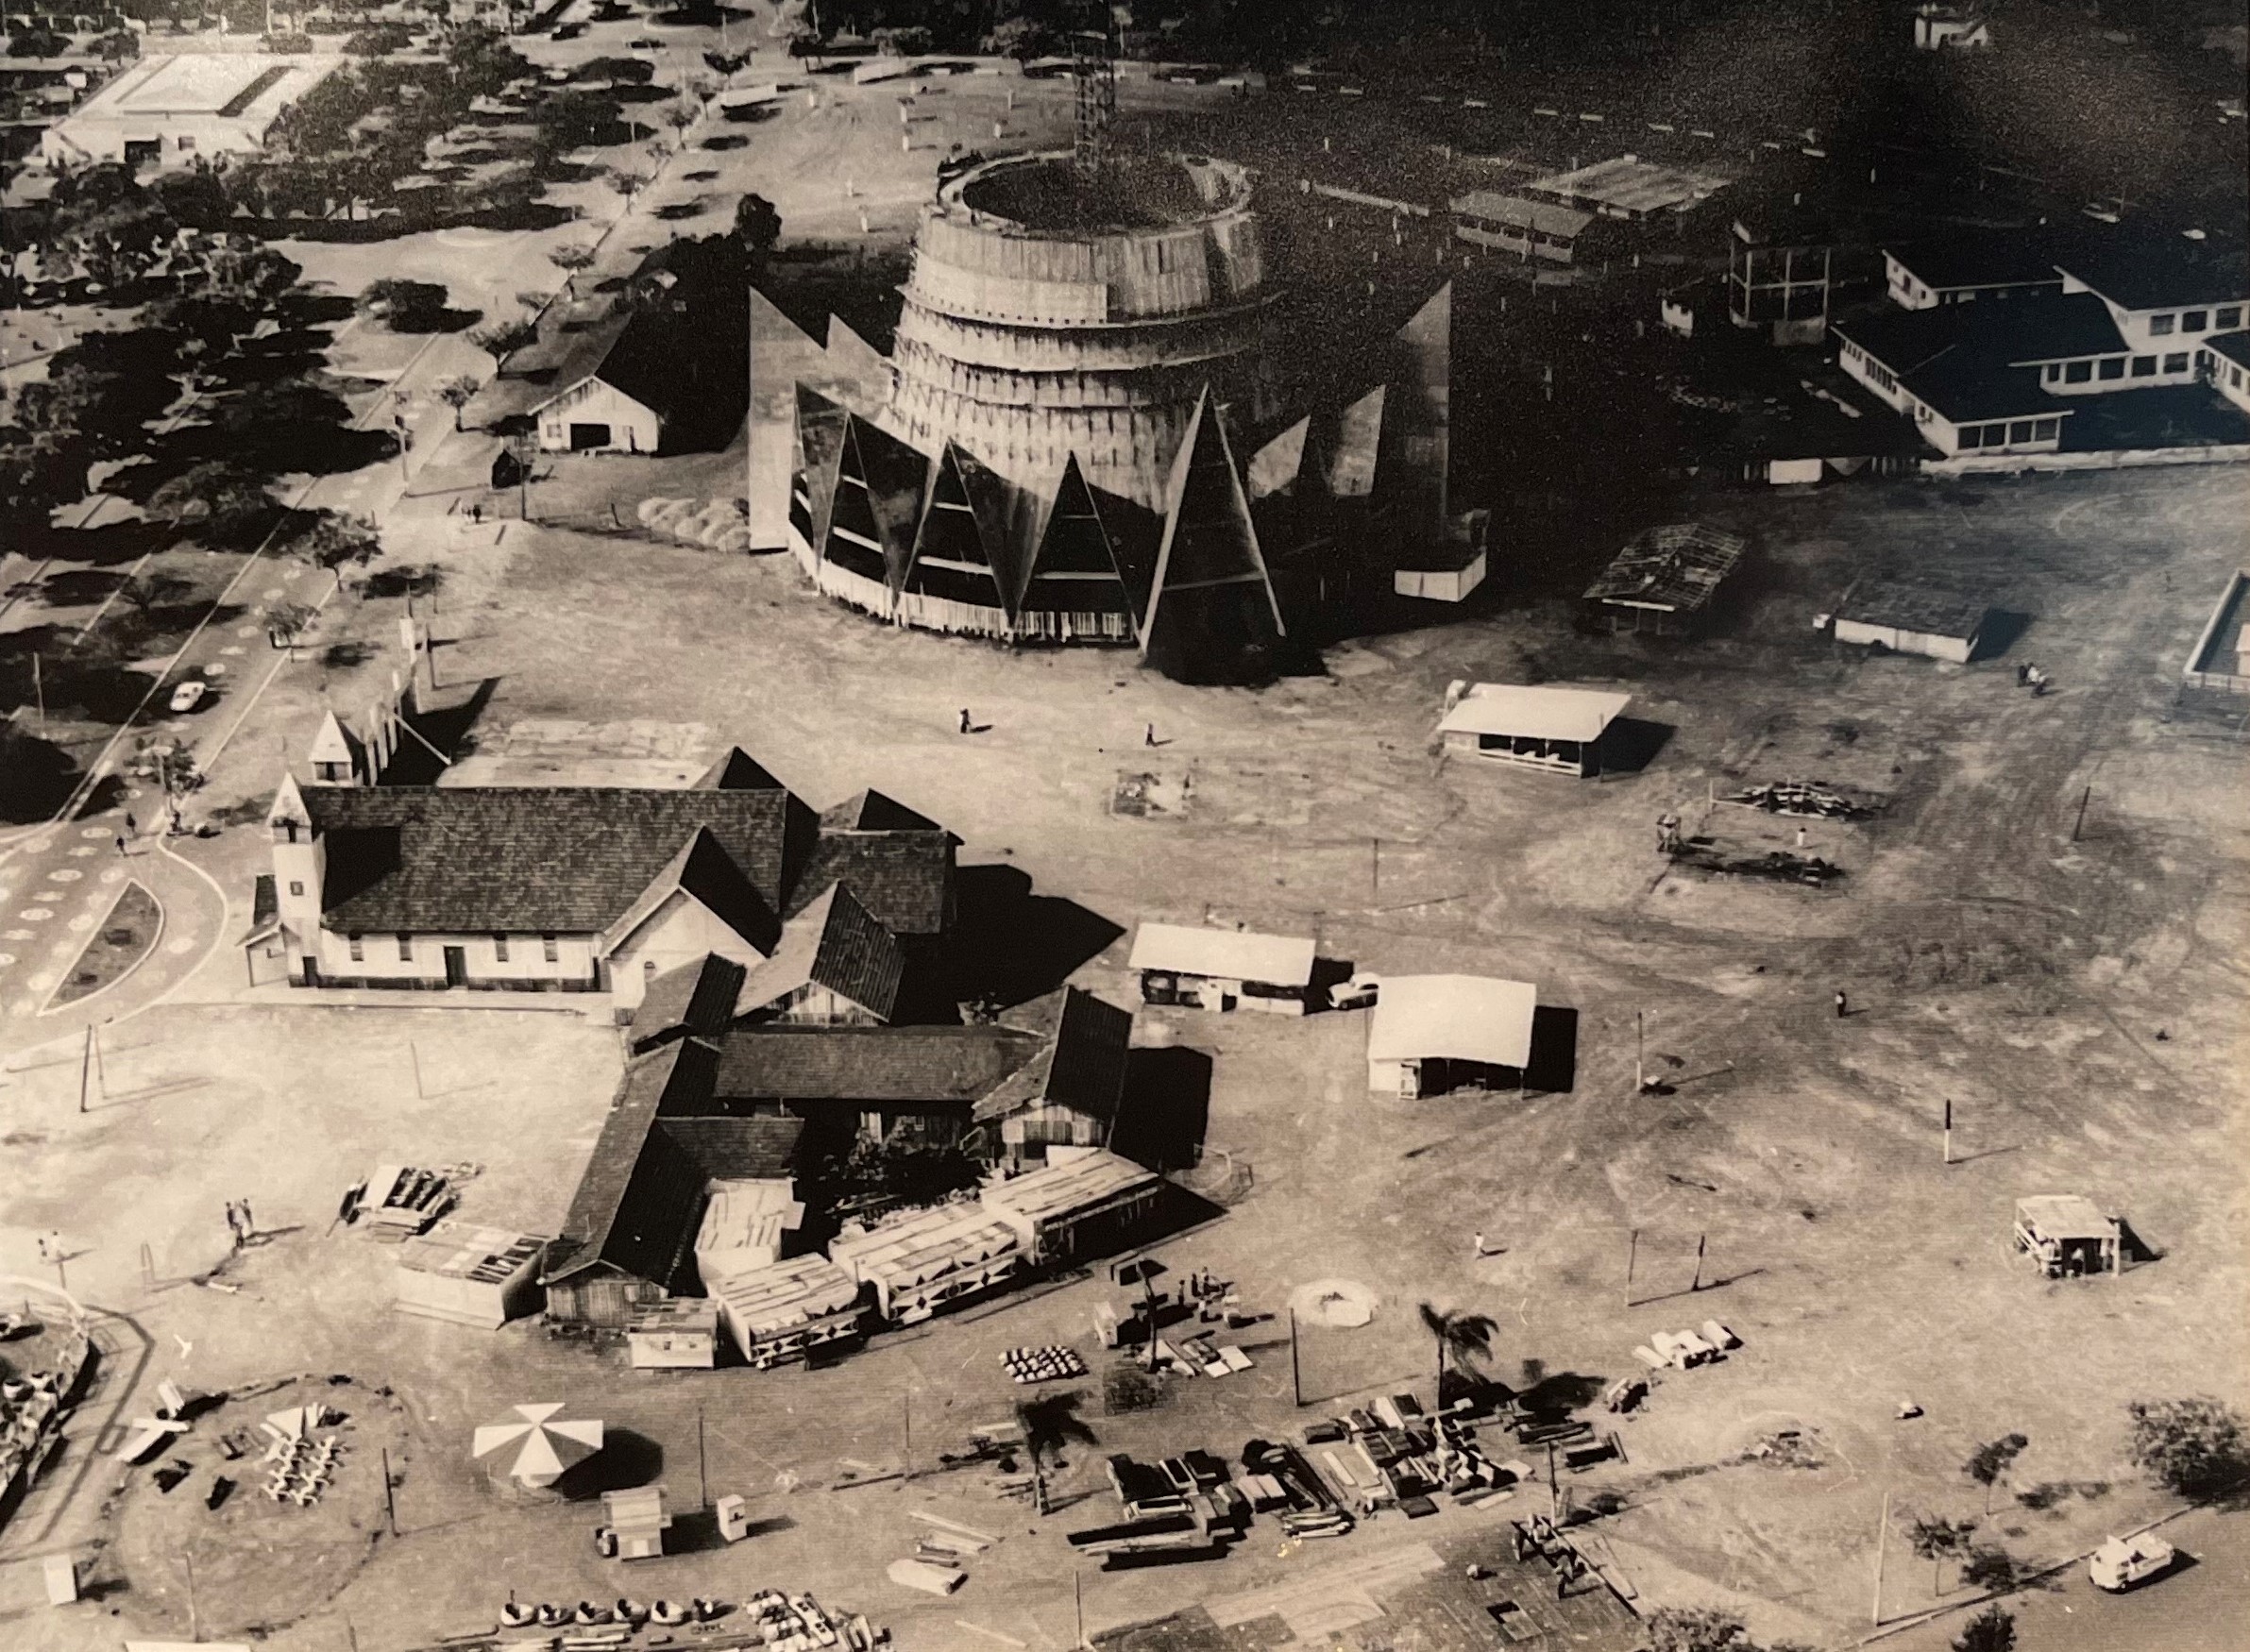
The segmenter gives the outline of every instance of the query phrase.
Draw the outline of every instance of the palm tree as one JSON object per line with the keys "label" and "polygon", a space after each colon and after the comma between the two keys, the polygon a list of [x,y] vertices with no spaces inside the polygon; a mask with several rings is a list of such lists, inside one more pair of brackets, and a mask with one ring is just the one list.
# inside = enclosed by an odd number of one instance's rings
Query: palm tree
{"label": "palm tree", "polygon": [[1437,1345],[1437,1405],[1444,1407],[1443,1382],[1449,1352],[1457,1367],[1464,1369],[1490,1357],[1498,1323],[1491,1315],[1437,1308],[1426,1302],[1417,1305],[1423,1326],[1431,1334]]}

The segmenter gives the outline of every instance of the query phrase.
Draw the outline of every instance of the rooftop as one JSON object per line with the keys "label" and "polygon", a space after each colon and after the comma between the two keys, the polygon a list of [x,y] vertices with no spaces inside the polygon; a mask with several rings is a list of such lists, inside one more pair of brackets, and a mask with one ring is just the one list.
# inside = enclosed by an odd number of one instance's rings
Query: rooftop
{"label": "rooftop", "polygon": [[448,1220],[441,1222],[425,1234],[407,1239],[398,1247],[398,1265],[400,1269],[448,1277],[465,1278],[483,1283],[502,1283],[514,1273],[536,1261],[545,1241],[538,1238],[502,1229]]}
{"label": "rooftop", "polygon": [[1661,165],[1629,154],[1567,172],[1542,177],[1524,186],[1527,193],[1578,204],[1588,204],[1616,214],[1639,217],[1654,211],[1685,210],[1733,182],[1730,175],[1713,171]]}
{"label": "rooftop", "polygon": [[1367,1056],[1372,1061],[1438,1058],[1523,1069],[1529,1062],[1537,988],[1527,983],[1464,975],[1444,974],[1416,976],[1384,975],[1370,1024]]}
{"label": "rooftop", "polygon": [[139,118],[156,124],[167,117],[227,117],[262,125],[347,60],[337,55],[292,55],[284,59],[250,54],[182,52],[144,57],[98,92],[72,117]]}
{"label": "rooftop", "polygon": [[1586,743],[1598,739],[1605,728],[1625,710],[1632,697],[1621,692],[1480,683],[1474,684],[1439,724],[1441,733],[1465,733]]}
{"label": "rooftop", "polygon": [[1098,1205],[1122,1195],[1152,1186],[1158,1179],[1156,1173],[1134,1162],[1107,1152],[1091,1151],[1051,1161],[1043,1168],[985,1185],[980,1197],[986,1208],[1008,1212],[1035,1225]]}
{"label": "rooftop", "polygon": [[1525,228],[1565,239],[1574,238],[1594,221],[1593,213],[1546,201],[1536,201],[1490,190],[1478,190],[1450,200],[1450,210],[1458,216],[1521,228]]}
{"label": "rooftop", "polygon": [[716,1087],[720,1098],[746,1101],[846,1102],[920,1105],[971,1104],[981,1098],[1035,1054],[1042,1043],[1038,1035],[1002,1026],[828,1027],[773,1025],[737,1029],[722,1044]]}
{"label": "rooftop", "polygon": [[2059,287],[2063,278],[2055,262],[2057,238],[2030,231],[2005,230],[1885,245],[1880,249],[1934,292],[2031,283]]}
{"label": "rooftop", "polygon": [[2250,331],[2235,330],[2205,337],[2201,342],[2203,347],[2238,365],[2250,366]]}
{"label": "rooftop", "polygon": [[2034,1195],[2017,1200],[2017,1219],[2036,1228],[2041,1237],[2053,1239],[2108,1239],[2116,1232],[2117,1222],[2084,1195]]}
{"label": "rooftop", "polygon": [[1735,535],[1692,523],[1649,528],[1637,534],[1586,592],[1586,599],[1681,613],[1696,613],[1707,606],[1720,582],[1731,573],[1746,551],[1747,542]]}
{"label": "rooftop", "polygon": [[1835,618],[1937,636],[1973,638],[1981,629],[1989,606],[1983,601],[1955,592],[1876,579],[1856,581],[1836,606]]}
{"label": "rooftop", "polygon": [[806,1322],[849,1310],[858,1299],[859,1284],[850,1272],[819,1254],[786,1259],[764,1269],[735,1275],[713,1287],[711,1294],[734,1318],[736,1323],[755,1336],[771,1333]]}
{"label": "rooftop", "polygon": [[1135,970],[1159,970],[1227,980],[1251,981],[1277,986],[1309,986],[1317,947],[1311,937],[1278,936],[1234,930],[1148,922],[1139,927],[1126,967]]}
{"label": "rooftop", "polygon": [[2060,261],[2065,272],[2097,294],[2127,310],[2141,311],[2215,302],[2250,301],[2250,260],[2241,240],[2213,238],[2195,240],[2174,235],[2153,239],[2114,240],[2096,248],[2071,254]]}
{"label": "rooftop", "polygon": [[830,1257],[862,1282],[880,1279],[888,1289],[910,1288],[1015,1253],[1020,1242],[1015,1232],[980,1205],[962,1201],[906,1212],[869,1228],[848,1226],[828,1245]]}

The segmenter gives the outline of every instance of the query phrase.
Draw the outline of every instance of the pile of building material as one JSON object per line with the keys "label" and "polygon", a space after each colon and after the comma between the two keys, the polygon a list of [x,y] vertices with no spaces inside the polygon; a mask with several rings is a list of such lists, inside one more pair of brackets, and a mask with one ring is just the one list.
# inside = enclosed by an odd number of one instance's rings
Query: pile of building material
{"label": "pile of building material", "polygon": [[890,1580],[908,1588],[941,1596],[951,1594],[968,1580],[967,1561],[989,1550],[998,1540],[990,1535],[925,1511],[912,1511],[910,1515],[927,1528],[918,1537],[914,1553],[891,1562],[887,1574]]}
{"label": "pile of building material", "polygon": [[1843,868],[1817,854],[1800,854],[1779,850],[1733,854],[1703,839],[1681,841],[1669,851],[1675,863],[1723,875],[1751,876],[1819,887],[1846,875]]}
{"label": "pile of building material", "polygon": [[1715,1320],[1708,1320],[1697,1330],[1653,1333],[1647,1344],[1634,1347],[1632,1355],[1651,1371],[1673,1369],[1683,1371],[1723,1359],[1725,1353],[1741,1345],[1741,1340],[1726,1326]]}
{"label": "pile of building material", "polygon": [[1001,1356],[1002,1362],[1016,1385],[1027,1385],[1087,1375],[1088,1369],[1082,1357],[1066,1345],[1050,1345],[1042,1347],[1022,1347],[1009,1350]]}
{"label": "pile of building material", "polygon": [[1757,784],[1731,793],[1717,801],[1792,817],[1852,819],[1863,818],[1874,812],[1872,806],[1833,787],[1812,782],[1785,781]]}
{"label": "pile of building material", "polygon": [[369,1178],[363,1197],[357,1202],[353,1219],[365,1221],[373,1237],[390,1243],[421,1235],[455,1206],[457,1199],[448,1177],[441,1172],[402,1165],[380,1165]]}

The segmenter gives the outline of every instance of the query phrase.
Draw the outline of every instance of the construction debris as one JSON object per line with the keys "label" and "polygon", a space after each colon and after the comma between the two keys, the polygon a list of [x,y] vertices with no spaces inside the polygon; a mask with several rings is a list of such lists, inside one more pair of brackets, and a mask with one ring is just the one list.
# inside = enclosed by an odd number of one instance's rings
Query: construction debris
{"label": "construction debris", "polygon": [[1785,781],[1754,784],[1725,795],[1716,801],[1793,817],[1852,819],[1864,818],[1877,812],[1874,804],[1817,782]]}

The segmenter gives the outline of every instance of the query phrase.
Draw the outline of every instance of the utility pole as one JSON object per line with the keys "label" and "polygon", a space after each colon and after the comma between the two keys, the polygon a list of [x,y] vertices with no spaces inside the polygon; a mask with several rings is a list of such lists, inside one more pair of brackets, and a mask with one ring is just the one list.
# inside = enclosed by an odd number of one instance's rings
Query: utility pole
{"label": "utility pole", "polygon": [[1300,1409],[1303,1404],[1301,1387],[1301,1375],[1298,1352],[1298,1328],[1296,1312],[1293,1303],[1289,1309],[1291,1364],[1293,1405]]}
{"label": "utility pole", "polygon": [[106,1069],[99,1038],[99,1025],[90,1025],[89,1032],[94,1066],[96,1086],[106,1101],[109,1097],[106,1081]]}
{"label": "utility pole", "polygon": [[418,1059],[418,1050],[414,1040],[409,1039],[409,1048],[417,1099],[426,1099]]}
{"label": "utility pole", "polygon": [[1559,1486],[1557,1480],[1555,1445],[1551,1441],[1547,1443],[1548,1472],[1550,1498],[1550,1523],[1559,1523]]}
{"label": "utility pole", "polygon": [[181,1558],[185,1576],[190,1639],[191,1643],[200,1641],[199,1623],[192,1553],[183,1550]]}
{"label": "utility pole", "polygon": [[2074,843],[2080,840],[2083,824],[2090,799],[2090,784],[2082,792],[2081,801],[2077,810],[2071,839]]}
{"label": "utility pole", "polygon": [[902,1393],[903,1424],[902,1466],[901,1480],[902,1489],[912,1476],[911,1436],[911,1390]]}
{"label": "utility pole", "polygon": [[1629,1309],[1633,1306],[1633,1279],[1637,1255],[1638,1229],[1634,1228],[1629,1231],[1629,1243],[1628,1265],[1624,1295],[1624,1306]]}
{"label": "utility pole", "polygon": [[46,719],[43,698],[43,686],[40,655],[35,651],[32,658],[32,672],[41,734],[43,738],[46,732]]}
{"label": "utility pole", "polygon": [[381,1449],[381,1460],[386,1512],[386,1518],[389,1533],[395,1540],[399,1535],[396,1512],[394,1484],[389,1463],[387,1446]]}
{"label": "utility pole", "polygon": [[1084,1648],[1087,1644],[1084,1623],[1082,1590],[1082,1574],[1074,1564],[1074,1604],[1075,1637],[1074,1648]]}
{"label": "utility pole", "polygon": [[1885,1491],[1881,1522],[1879,1526],[1874,1592],[1871,1612],[1872,1627],[1880,1627],[1883,1621],[1882,1607],[1882,1596],[1890,1498],[1889,1491]]}
{"label": "utility pole", "polygon": [[1702,1287],[1701,1276],[1704,1258],[1707,1235],[1699,1233],[1694,1276],[1691,1285],[1691,1293],[1699,1292]]}
{"label": "utility pole", "polygon": [[1371,893],[1379,893],[1379,849],[1380,841],[1379,836],[1372,836],[1370,840],[1371,850]]}
{"label": "utility pole", "polygon": [[702,1406],[699,1403],[696,1413],[699,1482],[699,1510],[708,1510],[711,1503],[708,1497],[705,1449],[704,1413]]}
{"label": "utility pole", "polygon": [[81,1063],[81,1079],[77,1111],[82,1115],[88,1111],[88,1093],[93,1054],[93,1030],[91,1023],[87,1026]]}
{"label": "utility pole", "polygon": [[1943,1103],[1943,1163],[1949,1167],[1953,1162],[1953,1138],[1954,1119],[1953,1104],[1949,1097]]}
{"label": "utility pole", "polygon": [[1636,1028],[1635,1094],[1645,1093],[1647,1086],[1645,1071],[1645,1012],[1635,1009]]}

